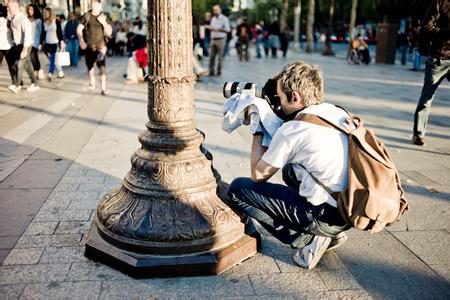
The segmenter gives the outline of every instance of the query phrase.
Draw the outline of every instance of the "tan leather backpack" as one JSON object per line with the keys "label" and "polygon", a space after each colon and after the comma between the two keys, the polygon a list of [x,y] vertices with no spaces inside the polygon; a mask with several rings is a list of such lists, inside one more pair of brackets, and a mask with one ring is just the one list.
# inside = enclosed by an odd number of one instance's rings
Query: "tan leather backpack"
{"label": "tan leather backpack", "polygon": [[382,231],[384,227],[396,222],[405,211],[408,206],[404,191],[401,185],[399,174],[383,142],[376,137],[372,130],[365,128],[360,117],[349,115],[346,121],[349,125],[354,125],[355,129],[344,128],[316,115],[308,114],[299,114],[295,120],[302,121],[340,130],[347,134],[349,139],[348,160],[348,188],[341,192],[334,192],[325,186],[313,176],[314,180],[319,184],[337,200],[339,210],[342,216],[349,224],[355,228],[375,233]]}

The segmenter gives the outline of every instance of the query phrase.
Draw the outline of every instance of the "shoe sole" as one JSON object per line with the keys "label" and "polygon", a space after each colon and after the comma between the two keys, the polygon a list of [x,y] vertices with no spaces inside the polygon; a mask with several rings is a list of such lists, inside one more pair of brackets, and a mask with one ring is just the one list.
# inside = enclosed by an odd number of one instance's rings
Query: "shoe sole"
{"label": "shoe sole", "polygon": [[[331,241],[329,247],[324,251],[327,252],[331,251],[341,246],[347,241],[348,237],[349,236],[345,235],[344,236],[337,239]],[[334,242],[335,241],[337,242]]]}
{"label": "shoe sole", "polygon": [[322,246],[313,258],[309,266],[305,266],[300,263],[297,258],[297,255],[294,255],[293,259],[299,266],[308,270],[310,270],[314,268],[320,260],[323,255],[327,249],[331,241],[331,239],[328,239],[325,246]]}

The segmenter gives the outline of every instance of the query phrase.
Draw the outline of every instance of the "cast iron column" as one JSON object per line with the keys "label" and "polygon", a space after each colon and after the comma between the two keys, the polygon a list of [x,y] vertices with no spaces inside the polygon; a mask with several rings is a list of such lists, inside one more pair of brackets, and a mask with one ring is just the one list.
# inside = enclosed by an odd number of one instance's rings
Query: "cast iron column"
{"label": "cast iron column", "polygon": [[213,175],[212,156],[202,148],[203,136],[196,128],[195,120],[194,87],[196,78],[193,73],[192,62],[192,25],[191,0],[148,0],[148,41],[149,53],[148,118],[147,129],[138,136],[142,147],[131,156],[131,168],[120,187],[105,195],[98,205],[95,219],[86,246],[86,256],[109,264],[136,277],[218,274],[256,253],[257,238],[244,235],[244,227],[239,218],[219,197],[225,197],[219,175]]}

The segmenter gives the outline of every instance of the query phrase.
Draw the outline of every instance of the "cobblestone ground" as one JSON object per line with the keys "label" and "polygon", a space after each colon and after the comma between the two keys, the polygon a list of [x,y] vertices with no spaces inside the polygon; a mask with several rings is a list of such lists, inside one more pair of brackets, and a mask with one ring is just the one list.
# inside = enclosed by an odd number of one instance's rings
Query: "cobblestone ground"
{"label": "cobblestone ground", "polygon": [[230,298],[260,299],[377,298],[448,299],[450,295],[449,215],[450,201],[450,83],[444,82],[438,91],[433,106],[425,147],[414,146],[410,143],[414,109],[422,86],[423,72],[410,72],[406,66],[370,65],[350,66],[344,58],[326,58],[316,54],[290,53],[287,59],[264,59],[241,63],[233,56],[227,58],[222,78],[205,78],[196,85],[197,127],[206,133],[205,146],[214,154],[214,165],[226,181],[249,174],[249,153],[251,137],[245,127],[229,135],[221,130],[222,104],[222,85],[226,80],[262,82],[277,73],[286,62],[301,59],[317,64],[322,68],[325,78],[326,101],[340,105],[363,117],[367,124],[386,142],[398,166],[411,206],[408,216],[409,231],[406,227],[406,217],[380,234],[371,236],[363,232],[349,231],[349,241],[336,251],[326,254],[314,270],[306,271],[298,268],[292,260],[293,250],[263,232],[262,251],[250,259],[218,276],[136,280],[98,263],[91,262],[83,256],[84,242],[100,197],[119,184],[130,167],[130,155],[140,146],[136,136],[143,130],[146,119],[147,85],[124,85],[122,75],[126,66],[126,58],[113,58],[108,61],[108,82],[110,95],[106,97],[95,91],[88,90],[84,67],[66,69],[66,79],[41,83],[41,89],[33,94],[22,90],[17,96],[7,91],[9,79],[4,65],[0,71],[0,260],[0,299],[46,299],[69,298],[73,299]]}

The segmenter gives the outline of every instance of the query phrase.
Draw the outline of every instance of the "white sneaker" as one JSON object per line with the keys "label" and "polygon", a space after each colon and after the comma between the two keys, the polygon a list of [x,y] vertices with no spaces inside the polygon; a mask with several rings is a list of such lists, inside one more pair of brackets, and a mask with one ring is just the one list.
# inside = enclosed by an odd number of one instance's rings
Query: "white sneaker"
{"label": "white sneaker", "polygon": [[342,232],[337,235],[337,236],[333,238],[328,247],[326,250],[326,252],[333,250],[341,246],[347,241],[348,237],[345,232]]}
{"label": "white sneaker", "polygon": [[27,88],[27,91],[32,92],[33,92],[39,89],[40,87],[37,85],[33,83]]}
{"label": "white sneaker", "polygon": [[17,94],[20,89],[19,87],[13,84],[11,85],[10,86],[9,84],[8,89],[14,93],[15,94]]}
{"label": "white sneaker", "polygon": [[60,79],[64,78],[65,76],[63,71],[59,71],[58,74],[57,78],[58,77]]}
{"label": "white sneaker", "polygon": [[328,237],[325,237],[316,235],[310,243],[297,251],[293,258],[294,261],[301,267],[309,270],[314,268],[317,264],[327,248],[330,243],[332,239]]}

